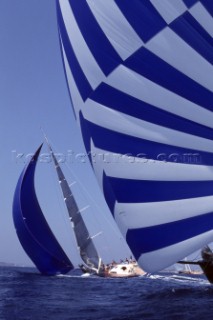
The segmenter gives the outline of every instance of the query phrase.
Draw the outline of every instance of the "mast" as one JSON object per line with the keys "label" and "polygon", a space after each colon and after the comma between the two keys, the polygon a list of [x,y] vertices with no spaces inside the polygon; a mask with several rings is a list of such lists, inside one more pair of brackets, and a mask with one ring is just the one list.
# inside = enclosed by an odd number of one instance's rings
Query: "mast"
{"label": "mast", "polygon": [[79,208],[75,200],[74,196],[66,179],[54,154],[52,149],[46,137],[45,138],[47,143],[52,157],[58,178],[61,189],[63,194],[64,200],[69,216],[77,243],[80,253],[81,258],[88,267],[92,269],[98,270],[100,258],[93,242],[93,237],[91,237],[84,221],[82,217],[82,213],[89,207],[87,206],[80,209]]}

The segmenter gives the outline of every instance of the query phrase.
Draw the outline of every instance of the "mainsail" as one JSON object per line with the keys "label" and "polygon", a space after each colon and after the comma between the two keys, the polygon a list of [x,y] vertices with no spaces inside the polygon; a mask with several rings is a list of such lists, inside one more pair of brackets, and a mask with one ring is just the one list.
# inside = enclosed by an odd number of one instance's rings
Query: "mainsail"
{"label": "mainsail", "polygon": [[65,177],[55,156],[49,143],[48,144],[51,155],[53,159],[58,178],[59,182],[63,195],[65,204],[68,211],[69,217],[72,224],[74,233],[81,257],[85,264],[90,268],[98,271],[100,259],[97,251],[95,247],[92,239],[82,217],[83,212],[86,208],[79,209],[72,192],[70,187]]}
{"label": "mainsail", "polygon": [[77,120],[80,125],[85,146],[108,205],[116,221],[140,265],[148,272],[154,272],[172,264],[213,240],[213,68],[213,0],[207,0],[57,0],[57,8],[59,32],[64,68],[73,106]]}
{"label": "mainsail", "polygon": [[41,273],[47,275],[54,275],[60,273],[64,274],[73,269],[73,265],[59,244],[51,230],[42,212],[36,196],[34,184],[34,175],[37,161],[42,145],[41,145],[35,153],[30,162],[25,167],[18,181],[14,195],[13,206],[13,218],[18,238],[23,248],[29,257],[33,262]]}

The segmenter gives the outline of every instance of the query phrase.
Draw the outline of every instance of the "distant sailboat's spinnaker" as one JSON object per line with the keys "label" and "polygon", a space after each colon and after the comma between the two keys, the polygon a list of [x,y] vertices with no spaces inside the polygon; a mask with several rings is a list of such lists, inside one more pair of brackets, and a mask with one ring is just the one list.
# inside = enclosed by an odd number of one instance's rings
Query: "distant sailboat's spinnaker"
{"label": "distant sailboat's spinnaker", "polygon": [[[213,91],[213,17],[213,0],[179,0],[175,1],[135,0],[57,0],[57,8],[60,43],[66,77],[76,117],[80,125],[86,149],[91,156],[91,162],[108,204],[130,247],[141,266],[150,273],[170,265],[213,240]],[[103,154],[103,157],[94,160],[94,155]]]}
{"label": "distant sailboat's spinnaker", "polygon": [[89,268],[98,270],[99,266],[99,256],[97,251],[94,245],[87,228],[82,217],[81,209],[80,211],[72,193],[67,181],[53,152],[49,144],[50,151],[55,165],[55,166],[59,181],[63,194],[65,203],[69,214],[70,220],[72,224],[77,243],[80,253],[82,259]]}
{"label": "distant sailboat's spinnaker", "polygon": [[34,184],[34,175],[37,161],[42,145],[41,145],[32,158],[32,160],[27,164],[22,173],[17,184],[14,196],[13,207],[13,218],[16,231],[22,247],[41,273],[47,275],[54,275],[60,273],[64,274],[73,269],[73,266],[53,234],[41,210],[36,196]]}

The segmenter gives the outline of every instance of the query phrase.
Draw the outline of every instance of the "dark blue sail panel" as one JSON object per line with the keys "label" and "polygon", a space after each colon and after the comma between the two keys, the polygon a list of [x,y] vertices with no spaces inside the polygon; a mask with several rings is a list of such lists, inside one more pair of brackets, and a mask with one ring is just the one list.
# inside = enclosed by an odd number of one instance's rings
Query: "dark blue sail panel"
{"label": "dark blue sail panel", "polygon": [[[163,110],[144,102],[114,88],[106,84],[102,83],[94,92],[90,97],[90,99],[100,104],[112,109],[142,120],[175,130],[187,133],[201,137],[209,139],[213,139],[213,130],[207,127],[179,116]],[[124,110],[124,105],[128,106]]]}
{"label": "dark blue sail panel", "polygon": [[198,3],[199,0],[183,0],[183,1],[189,9],[191,7],[195,4]]}
{"label": "dark blue sail panel", "polygon": [[73,265],[59,244],[51,230],[41,210],[36,196],[34,184],[34,175],[37,161],[42,145],[41,145],[33,157],[31,161],[27,164],[22,173],[17,184],[14,196],[13,205],[13,218],[18,238],[24,250],[42,274],[48,275],[52,275],[60,273],[64,274],[73,269]]}
{"label": "dark blue sail panel", "polygon": [[210,14],[213,15],[213,4],[212,0],[200,0],[203,5]]}
{"label": "dark blue sail panel", "polygon": [[[152,81],[185,98],[212,111],[213,111],[213,93],[199,85],[199,84],[183,74],[155,55],[145,48],[141,48],[124,63],[130,69],[144,76]],[[172,77],[173,81],[170,81]]]}
{"label": "dark blue sail panel", "polygon": [[78,85],[82,99],[86,100],[91,92],[93,90],[92,89],[83,72],[80,65],[79,64],[74,52],[71,44],[69,40],[60,9],[58,9],[58,16],[59,32],[62,39],[64,48],[67,53],[67,57],[69,65],[72,66],[72,72],[76,82],[78,83]]}
{"label": "dark blue sail panel", "polygon": [[138,203],[155,202],[177,200],[193,198],[211,196],[213,193],[213,181],[155,181],[137,180],[123,179],[108,177],[107,181],[110,185],[118,202],[127,203]]}
{"label": "dark blue sail panel", "polygon": [[[165,224],[144,228],[132,229],[127,232],[127,241],[132,249],[133,247],[133,253],[136,258],[139,258],[141,254],[161,249],[181,242],[190,238],[192,238],[198,235],[213,230],[213,212],[210,212],[197,217],[190,218]],[[151,241],[147,241],[147,239],[152,239]]]}
{"label": "dark blue sail panel", "polygon": [[[193,161],[192,164],[205,165],[213,165],[213,153],[209,152],[202,152],[198,150],[192,149],[183,148],[171,145],[169,145],[135,137],[130,135],[117,132],[101,127],[90,122],[83,118],[82,114],[80,113],[81,128],[85,146],[89,154],[90,150],[90,140],[92,139],[95,146],[101,149],[114,153],[125,155],[131,155],[134,157],[146,156],[148,159],[164,161],[168,162],[185,163],[189,161]],[[187,158],[187,155],[190,155],[194,157],[193,159]]]}
{"label": "dark blue sail panel", "polygon": [[213,62],[213,49],[212,51],[213,40],[211,36],[207,32],[196,20],[192,15],[187,12],[185,14],[171,23],[170,26],[179,36],[193,48],[198,51],[200,55],[201,55],[212,64]]}
{"label": "dark blue sail panel", "polygon": [[[121,60],[119,56],[111,45],[109,41],[105,36],[103,32],[99,27],[96,20],[92,14],[88,6],[87,1],[83,0],[69,0],[71,6],[77,22],[84,38],[93,54],[96,60],[99,64],[106,75],[113,71],[121,62]],[[98,38],[99,46],[97,46],[96,40],[94,40]],[[99,48],[100,45],[101,51]]]}
{"label": "dark blue sail panel", "polygon": [[131,1],[127,0],[115,0],[120,9],[123,13],[132,26],[138,34],[143,40],[145,42],[154,36],[166,26],[165,22],[151,3],[150,1],[136,0]]}
{"label": "dark blue sail panel", "polygon": [[114,193],[111,185],[105,172],[103,172],[103,188],[104,196],[109,207],[112,213],[114,212],[114,208],[116,201],[116,197]]}
{"label": "dark blue sail panel", "polygon": [[188,8],[190,8],[194,5],[200,3],[207,9],[205,10],[208,10],[210,14],[213,14],[213,4],[212,0],[183,0],[183,1]]}

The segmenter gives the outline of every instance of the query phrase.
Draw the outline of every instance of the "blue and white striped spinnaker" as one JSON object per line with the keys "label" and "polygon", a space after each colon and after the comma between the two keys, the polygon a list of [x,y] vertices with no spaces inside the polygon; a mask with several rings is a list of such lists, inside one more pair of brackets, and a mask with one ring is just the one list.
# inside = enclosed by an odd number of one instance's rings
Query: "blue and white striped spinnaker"
{"label": "blue and white striped spinnaker", "polygon": [[213,0],[57,0],[57,7],[59,34],[66,78],[76,118],[81,128],[82,136],[94,170],[108,205],[116,221],[140,265],[149,272],[157,271],[175,262],[213,240],[213,72]]}

